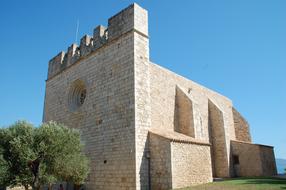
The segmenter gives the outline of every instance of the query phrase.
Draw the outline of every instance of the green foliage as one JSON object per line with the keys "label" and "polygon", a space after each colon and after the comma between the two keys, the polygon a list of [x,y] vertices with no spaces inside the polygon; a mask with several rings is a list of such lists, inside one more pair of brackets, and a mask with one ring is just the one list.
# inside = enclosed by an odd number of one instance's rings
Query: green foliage
{"label": "green foliage", "polygon": [[88,173],[89,173],[88,160],[85,156],[78,154],[69,154],[62,159],[58,159],[56,164],[57,166],[55,167],[59,168],[57,174],[59,176],[61,176],[62,180],[67,181],[71,181],[78,185],[82,184],[87,177]]}
{"label": "green foliage", "polygon": [[3,151],[1,147],[0,148],[0,187],[2,186],[6,186],[4,185],[8,184],[9,181],[8,170],[9,167],[7,162],[6,161],[3,157]]}
{"label": "green foliage", "polygon": [[37,150],[38,154],[44,153],[43,165],[50,166],[46,168],[46,174],[55,175],[58,179],[66,181],[70,181],[78,184],[83,183],[87,176],[89,171],[88,168],[88,161],[86,156],[82,154],[82,150],[83,146],[80,140],[80,133],[76,130],[67,128],[60,124],[53,122],[49,122],[51,123],[44,124],[36,130],[36,137],[35,141],[37,145],[38,143]]}
{"label": "green foliage", "polygon": [[53,173],[52,173],[48,170],[49,166],[44,162],[42,163],[41,163],[39,171],[39,184],[51,184],[59,180],[58,179]]}
{"label": "green foliage", "polygon": [[[30,184],[35,190],[42,184],[52,183],[61,180],[72,182],[76,184],[80,184],[84,182],[89,172],[88,167],[89,162],[87,158],[83,153],[83,146],[80,140],[80,133],[76,130],[68,128],[60,124],[53,122],[43,124],[38,128],[33,127],[32,125],[24,121],[19,121],[8,128],[0,129],[0,186],[3,185],[7,186],[20,184],[26,187]],[[38,163],[39,167],[34,171],[33,166]]]}
{"label": "green foliage", "polygon": [[6,185],[8,184],[13,186],[19,184],[26,186],[32,182],[32,174],[27,166],[27,162],[35,156],[32,148],[33,144],[33,129],[34,129],[32,125],[24,121],[19,121],[14,124],[8,128],[4,128],[0,129],[0,144],[1,150],[2,164],[5,169],[6,166],[6,172],[3,172],[4,178],[5,180],[2,181],[2,185]]}

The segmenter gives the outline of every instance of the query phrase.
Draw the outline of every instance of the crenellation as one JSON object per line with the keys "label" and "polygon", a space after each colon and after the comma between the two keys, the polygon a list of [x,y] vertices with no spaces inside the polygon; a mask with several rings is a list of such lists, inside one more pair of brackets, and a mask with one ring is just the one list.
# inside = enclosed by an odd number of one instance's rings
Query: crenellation
{"label": "crenellation", "polygon": [[100,25],[96,27],[93,32],[93,42],[94,50],[98,49],[100,47],[107,42],[108,36],[108,32],[107,28],[101,25]]}
{"label": "crenellation", "polygon": [[74,43],[72,45],[68,47],[68,52],[67,50],[66,56],[64,60],[64,63],[66,67],[67,67],[71,65],[78,59],[80,55],[78,45]]}
{"label": "crenellation", "polygon": [[80,48],[79,46],[80,52],[80,56],[85,56],[89,54],[91,52],[91,48],[93,44],[92,37],[88,36],[90,35],[86,35],[82,37],[80,43]]}
{"label": "crenellation", "polygon": [[87,56],[93,52],[95,52],[100,48],[106,44],[130,31],[135,30],[146,36],[144,37],[148,36],[148,21],[147,11],[134,3],[128,7],[117,14],[108,19],[108,27],[103,26],[99,24],[93,31],[93,37],[86,35],[82,37],[80,43],[79,48],[77,44],[73,44],[69,47],[67,52],[60,64],[53,63],[52,68],[49,68],[48,79],[49,79],[76,62],[83,57]]}
{"label": "crenellation", "polygon": [[134,20],[133,5],[131,5],[119,13],[112,17],[108,19],[108,30],[109,40],[112,40],[127,32],[131,30],[134,25]]}
{"label": "crenellation", "polygon": [[59,53],[49,61],[48,76],[48,78],[52,77],[52,76],[60,71],[61,67],[62,64],[65,56],[65,52],[62,51]]}
{"label": "crenellation", "polygon": [[91,44],[92,40],[92,39],[89,35],[85,35],[81,38],[80,43],[80,48],[83,46],[89,46]]}
{"label": "crenellation", "polygon": [[[78,45],[74,43],[70,46],[68,48],[67,53],[63,52],[60,53],[52,59],[51,60],[49,66],[48,79],[49,79],[76,62],[81,58],[87,56],[93,52],[94,52],[102,46],[107,42],[107,30],[104,26],[99,26],[94,29],[94,32],[93,37],[89,36],[90,35],[85,35],[81,38],[79,47]],[[54,61],[60,59],[58,58],[59,54],[61,57],[60,61]]]}

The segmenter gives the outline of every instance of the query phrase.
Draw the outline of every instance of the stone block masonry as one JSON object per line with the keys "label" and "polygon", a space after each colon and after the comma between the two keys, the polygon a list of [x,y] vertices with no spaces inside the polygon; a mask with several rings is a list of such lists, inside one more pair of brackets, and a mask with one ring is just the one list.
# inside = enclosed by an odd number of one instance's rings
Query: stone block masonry
{"label": "stone block masonry", "polygon": [[[137,178],[136,155],[135,135],[136,131],[135,124],[135,87],[136,83],[134,79],[135,75],[135,51],[141,52],[141,50],[134,48],[135,42],[142,40],[136,34],[137,32],[147,37],[148,33],[141,28],[136,28],[134,18],[137,13],[136,19],[140,19],[142,8],[135,4],[133,4],[118,14],[109,19],[109,25],[106,30],[103,26],[97,27],[94,31],[93,38],[87,37],[82,38],[80,47],[73,45],[69,48],[67,53],[61,53],[51,60],[49,64],[49,68],[48,79],[46,83],[46,92],[44,121],[54,120],[66,124],[67,126],[80,129],[82,133],[82,138],[86,145],[86,153],[91,159],[91,173],[87,181],[86,185],[88,189],[136,189]],[[70,109],[70,102],[66,98],[71,94],[73,83],[80,80],[86,90],[86,97],[82,105],[80,105],[75,109]],[[147,45],[143,44],[142,56],[149,62],[149,55],[144,55]],[[146,10],[142,15],[146,17]]]}
{"label": "stone block masonry", "polygon": [[[49,61],[48,76],[47,75],[43,122],[52,120],[80,130],[82,140],[85,144],[85,152],[91,160],[90,167],[91,172],[85,184],[88,190],[106,189],[115,190],[144,190],[151,189],[160,190],[185,187],[190,185],[211,182],[213,177],[226,177],[256,175],[254,176],[275,174],[273,149],[266,146],[259,146],[252,144],[248,124],[241,114],[233,106],[231,100],[205,87],[178,75],[151,62],[149,56],[148,12],[137,4],[132,4],[110,18],[107,27],[100,25],[95,28],[91,36],[86,35],[81,38],[79,45],[73,44],[64,52],[59,53]],[[248,158],[254,158],[260,161],[250,173],[247,169],[252,162],[248,162]],[[246,157],[241,155],[247,153]]]}
{"label": "stone block masonry", "polygon": [[233,141],[231,142],[232,150],[232,154],[235,158],[234,165],[234,175],[238,177],[243,176],[272,176],[276,174],[276,168],[275,159],[273,151],[273,147],[269,146],[262,145],[256,144],[252,144],[247,142],[237,141]]}
{"label": "stone block masonry", "polygon": [[143,9],[136,4],[132,4],[132,5],[128,7],[112,17],[108,21],[108,26],[106,29],[104,26],[100,25],[95,28],[93,33],[93,37],[86,35],[81,38],[79,47],[77,44],[71,44],[66,53],[65,52],[61,52],[56,56],[49,61],[48,79],[59,73],[87,56],[89,56],[94,52],[95,52],[102,47],[130,32],[135,32],[147,38],[148,38],[148,23],[147,11]]}

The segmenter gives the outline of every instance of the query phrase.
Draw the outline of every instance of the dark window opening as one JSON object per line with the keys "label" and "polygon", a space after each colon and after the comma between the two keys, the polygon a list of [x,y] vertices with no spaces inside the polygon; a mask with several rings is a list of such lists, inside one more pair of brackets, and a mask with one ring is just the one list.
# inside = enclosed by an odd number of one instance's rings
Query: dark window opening
{"label": "dark window opening", "polygon": [[237,155],[233,155],[233,161],[234,165],[238,165],[239,163],[239,156]]}
{"label": "dark window opening", "polygon": [[83,104],[86,97],[86,90],[84,89],[80,92],[79,99],[80,105],[82,105]]}

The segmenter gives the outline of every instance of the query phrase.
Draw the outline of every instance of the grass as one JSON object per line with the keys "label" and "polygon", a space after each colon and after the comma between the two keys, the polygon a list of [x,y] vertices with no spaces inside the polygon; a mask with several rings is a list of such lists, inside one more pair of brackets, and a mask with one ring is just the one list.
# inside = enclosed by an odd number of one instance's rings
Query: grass
{"label": "grass", "polygon": [[215,182],[210,183],[181,189],[179,190],[286,190],[286,180],[284,179],[270,178],[237,178],[235,179],[231,179],[223,181]]}

